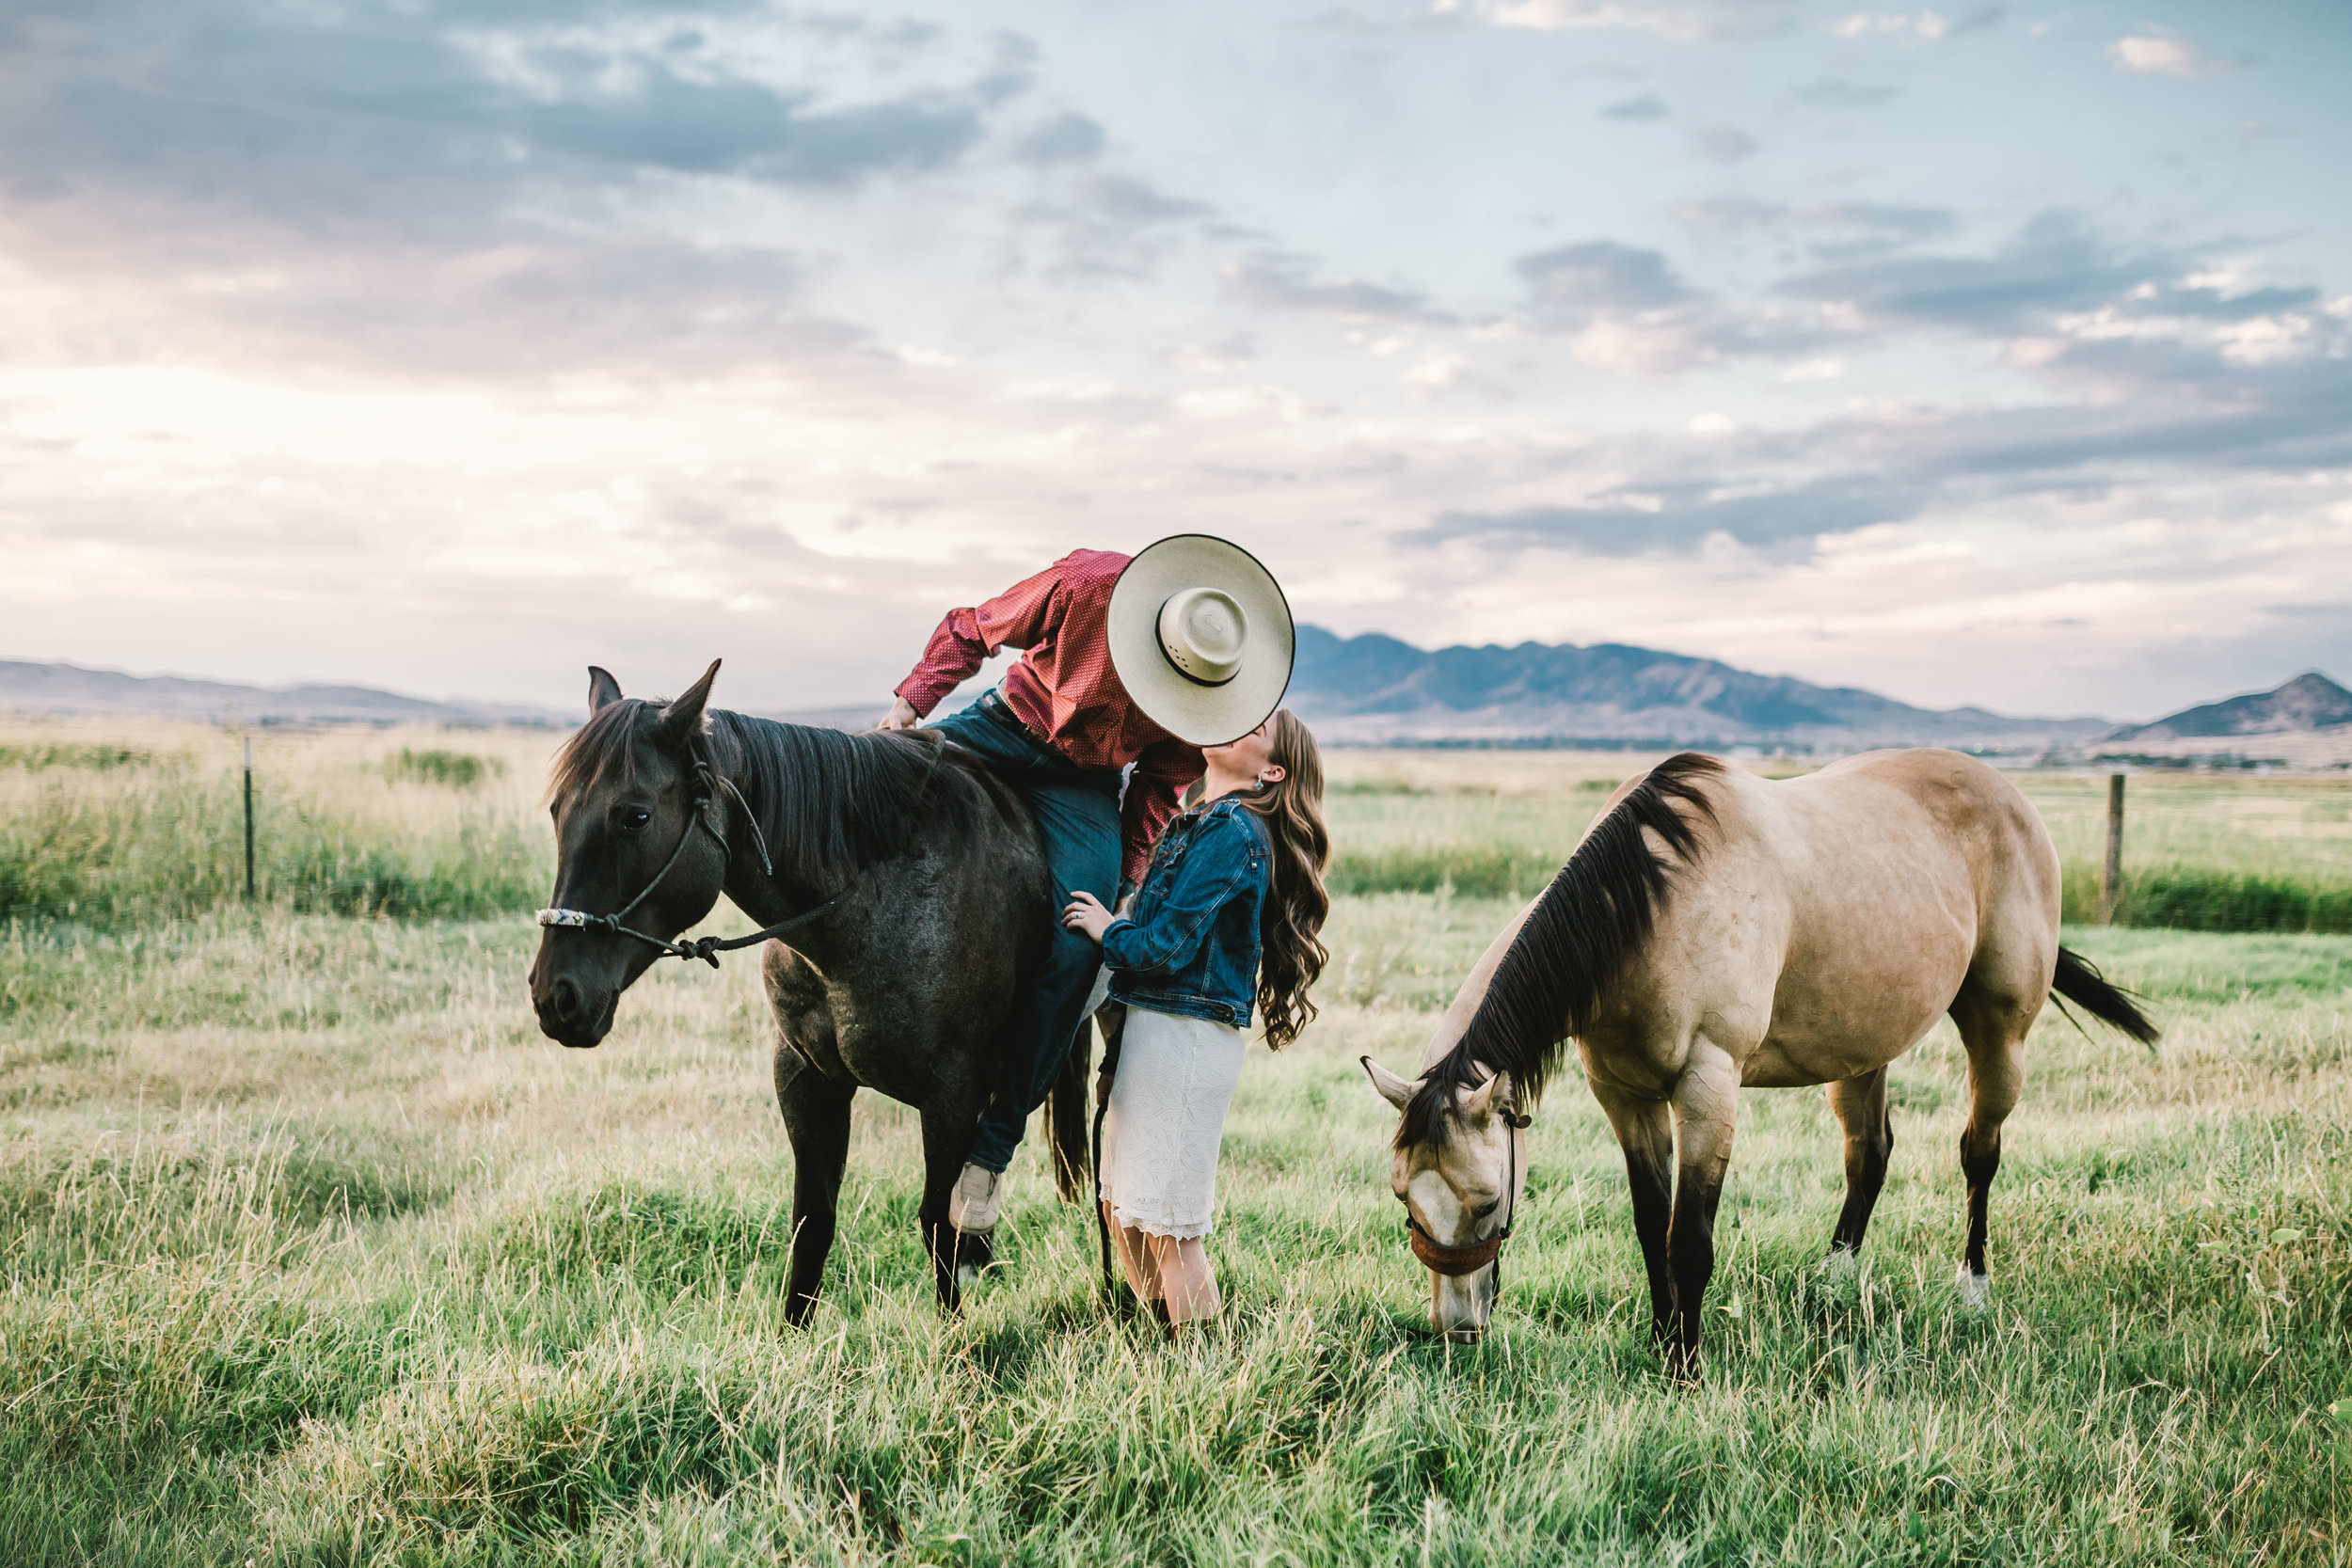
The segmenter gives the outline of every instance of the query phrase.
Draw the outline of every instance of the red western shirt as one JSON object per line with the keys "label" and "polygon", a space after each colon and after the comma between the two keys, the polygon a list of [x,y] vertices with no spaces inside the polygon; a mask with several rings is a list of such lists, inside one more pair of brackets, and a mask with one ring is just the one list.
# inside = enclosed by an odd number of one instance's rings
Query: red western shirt
{"label": "red western shirt", "polygon": [[1139,884],[1158,832],[1179,811],[1178,795],[1206,769],[1201,750],[1168,734],[1137,709],[1114,671],[1105,631],[1112,587],[1131,558],[1119,553],[1078,550],[977,608],[952,609],[934,632],[914,670],[895,690],[923,717],[1002,646],[1026,650],[1001,683],[1003,699],[1025,726],[1075,767],[1114,770],[1134,762],[1122,806],[1122,877]]}

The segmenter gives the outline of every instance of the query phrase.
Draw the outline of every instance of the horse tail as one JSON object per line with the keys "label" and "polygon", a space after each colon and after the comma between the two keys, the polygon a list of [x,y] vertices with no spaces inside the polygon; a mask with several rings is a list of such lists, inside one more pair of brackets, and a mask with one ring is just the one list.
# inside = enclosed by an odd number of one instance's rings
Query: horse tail
{"label": "horse tail", "polygon": [[2160,1036],[2157,1027],[2137,1008],[2131,995],[2106,980],[2097,967],[2079,955],[2060,947],[2052,990],[2058,996],[2075,1004],[2093,1016],[2114,1025],[2142,1044],[2153,1045]]}
{"label": "horse tail", "polygon": [[1081,1020],[1071,1053],[1059,1068],[1046,1101],[1046,1130],[1059,1198],[1064,1202],[1076,1202],[1087,1193],[1089,1165],[1086,1075],[1092,1045],[1092,1023]]}

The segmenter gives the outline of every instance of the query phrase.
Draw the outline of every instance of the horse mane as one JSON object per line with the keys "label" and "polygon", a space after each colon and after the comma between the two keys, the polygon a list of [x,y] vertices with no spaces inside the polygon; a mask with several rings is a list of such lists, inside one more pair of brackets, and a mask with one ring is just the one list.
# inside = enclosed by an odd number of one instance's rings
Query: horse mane
{"label": "horse mane", "polygon": [[[1488,1071],[1510,1074],[1523,1113],[1537,1100],[1565,1037],[1582,1033],[1628,964],[1647,942],[1670,888],[1672,863],[1691,863],[1698,851],[1697,819],[1716,820],[1700,783],[1724,771],[1713,758],[1685,752],[1658,765],[1593,829],[1539,897],[1501,962],[1475,1014],[1455,1044],[1426,1070],[1403,1117],[1395,1145],[1442,1144],[1449,1134],[1457,1092],[1476,1085]],[[1662,852],[1646,841],[1645,830],[1663,843]]]}
{"label": "horse mane", "polygon": [[849,732],[781,722],[722,710],[710,715],[717,769],[734,784],[759,822],[779,874],[810,888],[834,888],[871,864],[903,852],[923,837],[926,826],[942,820],[960,830],[969,824],[970,792],[953,786],[944,736],[919,730]]}
{"label": "horse mane", "polygon": [[[943,775],[961,771],[950,761],[942,737],[923,731],[850,733],[765,720],[726,710],[709,711],[703,736],[714,773],[741,796],[743,805],[755,816],[778,875],[811,890],[837,886],[872,863],[900,852],[916,841],[926,824],[943,817],[958,828],[968,826],[973,796]],[[635,744],[666,705],[624,697],[600,708],[560,752],[550,774],[549,800],[590,786],[611,769],[628,781],[635,770]]]}

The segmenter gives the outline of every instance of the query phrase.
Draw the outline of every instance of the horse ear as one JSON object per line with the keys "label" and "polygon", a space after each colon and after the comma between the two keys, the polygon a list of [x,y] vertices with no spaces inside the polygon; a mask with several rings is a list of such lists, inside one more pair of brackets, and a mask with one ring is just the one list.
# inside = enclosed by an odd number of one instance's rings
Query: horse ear
{"label": "horse ear", "polygon": [[1492,1105],[1498,1085],[1502,1082],[1501,1075],[1490,1077],[1477,1087],[1460,1096],[1457,1103],[1461,1114],[1468,1119],[1482,1119],[1487,1116]]}
{"label": "horse ear", "polygon": [[1385,1101],[1401,1112],[1407,1105],[1417,1087],[1416,1082],[1405,1080],[1387,1070],[1367,1055],[1359,1059],[1375,1089]]}
{"label": "horse ear", "polygon": [[685,691],[666,705],[657,723],[657,736],[662,744],[674,747],[680,745],[702,731],[707,703],[722,661],[715,658],[703,676]]}
{"label": "horse ear", "polygon": [[623,694],[617,680],[607,671],[597,666],[589,666],[589,705],[592,716],[610,705],[622,699]]}

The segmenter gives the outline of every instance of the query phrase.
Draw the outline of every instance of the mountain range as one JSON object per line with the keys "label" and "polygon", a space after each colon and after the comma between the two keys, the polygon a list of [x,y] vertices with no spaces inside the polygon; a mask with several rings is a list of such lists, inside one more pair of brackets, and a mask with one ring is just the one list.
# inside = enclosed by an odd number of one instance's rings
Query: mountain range
{"label": "mountain range", "polygon": [[273,689],[175,676],[140,676],[60,663],[0,662],[0,712],[39,715],[133,714],[204,721],[235,721],[258,723],[420,723],[473,726],[501,724],[567,725],[578,721],[531,705],[431,701],[362,687],[307,685]]}
{"label": "mountain range", "polygon": [[[1345,639],[1314,626],[1299,626],[1288,703],[1330,744],[1615,745],[1636,749],[1750,745],[1837,752],[1880,745],[1937,744],[2022,754],[2257,757],[2321,767],[2352,760],[2352,692],[2315,671],[2271,689],[2186,709],[2148,724],[2117,726],[2109,719],[2024,719],[1973,707],[1927,710],[1865,690],[1746,672],[1720,661],[1621,644],[1454,645],[1429,651],[1377,633]],[[311,685],[272,689],[172,676],[144,677],[64,664],[0,661],[0,711],[32,714],[146,714],[201,721],[571,725],[577,716],[528,705],[431,701],[361,687]],[[850,729],[867,727],[882,710],[869,705],[773,714],[779,718]]]}
{"label": "mountain range", "polygon": [[1923,709],[1858,689],[1821,687],[1790,677],[1756,674],[1715,660],[1626,645],[1518,644],[1422,649],[1380,634],[1343,639],[1316,626],[1300,626],[1289,704],[1325,737],[1342,743],[1535,743],[1563,740],[1639,747],[1756,744],[1838,750],[1886,744],[1939,744],[2018,751],[2076,746],[2114,729],[2111,719],[2019,719],[1975,707]]}

